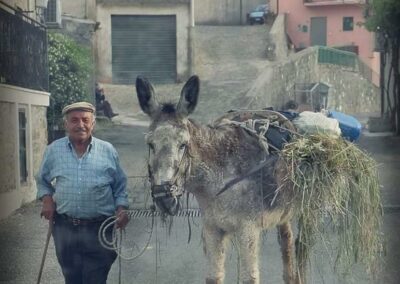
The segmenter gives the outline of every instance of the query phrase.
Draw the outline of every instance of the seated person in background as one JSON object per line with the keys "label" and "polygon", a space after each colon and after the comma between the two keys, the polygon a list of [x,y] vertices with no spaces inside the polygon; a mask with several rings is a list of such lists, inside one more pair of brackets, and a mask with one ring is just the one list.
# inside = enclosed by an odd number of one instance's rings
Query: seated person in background
{"label": "seated person in background", "polygon": [[284,106],[284,110],[287,111],[289,111],[296,112],[299,106],[297,102],[293,100],[289,100]]}
{"label": "seated person in background", "polygon": [[306,103],[304,99],[302,104],[301,102],[300,104],[293,100],[289,100],[284,106],[284,110],[288,111],[302,113],[300,112],[307,111],[314,111],[312,107],[307,103]]}
{"label": "seated person in background", "polygon": [[118,113],[114,113],[112,109],[111,105],[106,99],[105,101],[104,89],[100,87],[98,83],[96,83],[95,89],[96,109],[98,111],[103,111],[104,115],[109,118],[111,119],[113,117],[118,115]]}

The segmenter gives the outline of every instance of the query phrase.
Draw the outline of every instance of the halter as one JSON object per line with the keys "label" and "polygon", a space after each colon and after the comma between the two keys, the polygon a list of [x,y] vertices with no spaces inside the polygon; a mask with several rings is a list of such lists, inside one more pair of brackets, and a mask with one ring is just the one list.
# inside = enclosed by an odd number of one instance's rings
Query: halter
{"label": "halter", "polygon": [[[185,146],[184,152],[176,170],[171,180],[162,184],[158,185],[154,185],[153,178],[153,174],[149,164],[148,167],[149,177],[151,185],[151,192],[153,200],[163,212],[166,212],[170,215],[176,215],[176,214],[180,208],[180,206],[178,198],[182,196],[184,192],[184,188],[180,191],[181,187],[177,185],[178,180],[182,178],[186,181],[187,174],[190,172],[191,162],[190,156],[188,154],[188,146]],[[169,207],[170,206],[166,206],[165,201],[167,200],[171,201],[172,198],[172,202],[176,203],[175,210],[171,211]],[[184,168],[186,159],[188,162],[188,166]],[[150,147],[149,149],[149,157],[150,155]],[[183,171],[183,175],[179,174]]]}

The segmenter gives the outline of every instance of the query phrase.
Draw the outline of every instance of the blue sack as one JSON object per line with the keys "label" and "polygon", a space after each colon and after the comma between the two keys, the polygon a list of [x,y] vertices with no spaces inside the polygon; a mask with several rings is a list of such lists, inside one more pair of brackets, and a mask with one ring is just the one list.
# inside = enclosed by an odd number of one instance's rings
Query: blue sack
{"label": "blue sack", "polygon": [[336,119],[339,123],[339,129],[340,127],[342,133],[342,137],[352,142],[357,141],[357,140],[360,136],[362,131],[362,126],[360,122],[355,118],[354,117],[340,112],[329,110],[328,117]]}

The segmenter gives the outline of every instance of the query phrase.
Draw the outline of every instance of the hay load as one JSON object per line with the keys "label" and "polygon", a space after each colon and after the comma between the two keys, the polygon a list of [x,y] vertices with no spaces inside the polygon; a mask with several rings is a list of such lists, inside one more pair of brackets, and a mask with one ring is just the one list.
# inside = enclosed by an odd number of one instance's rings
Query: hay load
{"label": "hay load", "polygon": [[382,237],[380,231],[382,220],[382,210],[376,162],[354,144],[342,138],[320,133],[315,133],[305,136],[299,136],[286,145],[280,153],[287,165],[288,171],[284,181],[294,185],[295,199],[299,223],[299,229],[300,253],[308,257],[311,248],[314,244],[317,236],[323,235],[324,227],[329,221],[337,235],[336,269],[349,269],[353,263],[363,263],[370,272],[376,272],[379,257],[382,251]]}

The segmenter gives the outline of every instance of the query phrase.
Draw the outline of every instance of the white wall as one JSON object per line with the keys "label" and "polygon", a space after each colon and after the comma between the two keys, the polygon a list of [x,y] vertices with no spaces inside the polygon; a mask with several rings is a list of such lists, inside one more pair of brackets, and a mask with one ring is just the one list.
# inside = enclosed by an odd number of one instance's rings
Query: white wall
{"label": "white wall", "polygon": [[[5,218],[25,203],[30,202],[36,198],[36,186],[34,177],[38,170],[47,142],[47,132],[46,109],[49,104],[49,93],[22,88],[4,84],[0,84],[0,143],[2,146],[0,149],[0,161],[2,161],[2,171],[0,171],[0,219]],[[18,113],[19,109],[24,109],[27,118],[26,127],[26,143],[27,165],[28,175],[26,183],[20,183],[19,134]]]}

